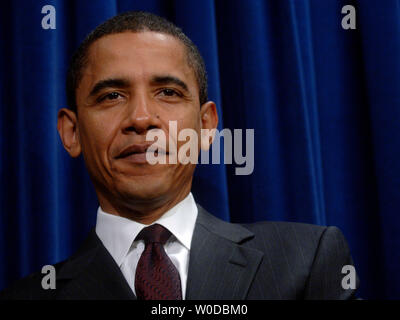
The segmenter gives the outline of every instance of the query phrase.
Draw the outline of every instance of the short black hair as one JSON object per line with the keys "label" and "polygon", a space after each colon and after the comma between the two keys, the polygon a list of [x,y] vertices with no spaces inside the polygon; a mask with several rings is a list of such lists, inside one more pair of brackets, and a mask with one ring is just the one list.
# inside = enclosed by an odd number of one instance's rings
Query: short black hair
{"label": "short black hair", "polygon": [[207,76],[204,61],[196,45],[185,35],[181,29],[169,21],[163,18],[151,13],[139,11],[130,11],[116,15],[98,26],[84,39],[72,57],[67,73],[66,84],[67,103],[70,109],[77,112],[76,94],[76,90],[82,78],[82,72],[88,61],[88,52],[91,45],[97,40],[107,35],[128,32],[139,32],[150,31],[163,33],[172,36],[181,41],[187,51],[187,57],[188,65],[193,69],[199,88],[199,95],[200,105],[203,105],[207,100]]}

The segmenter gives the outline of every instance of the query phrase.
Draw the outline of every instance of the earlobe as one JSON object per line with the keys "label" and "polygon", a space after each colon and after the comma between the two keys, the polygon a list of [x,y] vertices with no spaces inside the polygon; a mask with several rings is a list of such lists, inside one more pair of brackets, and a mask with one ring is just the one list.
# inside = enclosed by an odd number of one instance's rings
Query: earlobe
{"label": "earlobe", "polygon": [[218,116],[215,103],[210,100],[201,106],[201,150],[207,151],[210,147],[215,136],[216,131],[218,123]]}
{"label": "earlobe", "polygon": [[79,132],[77,118],[75,113],[71,110],[66,108],[62,108],[58,113],[58,117],[57,128],[64,147],[71,157],[78,157],[81,152],[81,146],[79,138]]}

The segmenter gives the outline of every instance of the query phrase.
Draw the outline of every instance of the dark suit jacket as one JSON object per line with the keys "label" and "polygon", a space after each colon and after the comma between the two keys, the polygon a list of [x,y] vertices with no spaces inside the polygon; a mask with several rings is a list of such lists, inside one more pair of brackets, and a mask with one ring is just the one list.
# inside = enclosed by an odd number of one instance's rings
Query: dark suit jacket
{"label": "dark suit jacket", "polygon": [[[306,224],[282,222],[266,222],[242,225],[225,222],[211,215],[199,206],[199,212],[194,231],[190,254],[186,300],[207,299],[346,299],[354,297],[355,290],[342,288],[341,283],[344,276],[341,272],[343,265],[353,264],[348,246],[342,233],[335,227],[324,227]],[[44,274],[36,273],[18,281],[0,294],[1,299],[136,299],[119,268],[96,234],[93,228],[88,237],[82,246],[72,257],[56,265],[56,289],[42,289],[41,281]]]}

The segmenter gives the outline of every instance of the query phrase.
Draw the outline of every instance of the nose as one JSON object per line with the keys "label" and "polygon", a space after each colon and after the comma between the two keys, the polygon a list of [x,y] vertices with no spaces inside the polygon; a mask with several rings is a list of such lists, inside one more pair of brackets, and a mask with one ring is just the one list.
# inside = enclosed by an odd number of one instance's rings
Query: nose
{"label": "nose", "polygon": [[123,133],[128,134],[134,133],[139,134],[146,134],[149,130],[161,127],[160,126],[160,121],[158,115],[155,114],[155,111],[150,102],[148,98],[144,95],[136,95],[130,102],[127,106],[126,110],[126,114],[123,126]]}

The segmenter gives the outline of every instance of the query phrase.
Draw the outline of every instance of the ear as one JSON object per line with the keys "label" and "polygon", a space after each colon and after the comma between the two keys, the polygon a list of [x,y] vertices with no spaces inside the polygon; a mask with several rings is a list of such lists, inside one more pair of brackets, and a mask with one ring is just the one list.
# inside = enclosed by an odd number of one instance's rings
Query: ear
{"label": "ear", "polygon": [[57,128],[64,147],[71,157],[78,157],[81,152],[81,146],[79,138],[79,133],[77,117],[75,112],[71,110],[66,108],[62,108],[58,113],[58,117]]}
{"label": "ear", "polygon": [[218,124],[218,116],[215,103],[212,101],[208,101],[201,106],[200,114],[201,116],[201,149],[207,151],[210,147],[215,136],[215,132]]}

